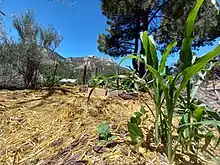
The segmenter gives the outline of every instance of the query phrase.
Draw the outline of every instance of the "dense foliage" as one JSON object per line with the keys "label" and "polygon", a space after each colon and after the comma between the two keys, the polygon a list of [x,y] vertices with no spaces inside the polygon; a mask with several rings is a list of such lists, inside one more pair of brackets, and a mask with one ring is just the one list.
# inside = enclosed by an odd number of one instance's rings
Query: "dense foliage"
{"label": "dense foliage", "polygon": [[59,45],[62,40],[62,38],[53,27],[45,28],[39,26],[35,19],[32,11],[28,11],[19,17],[17,17],[13,20],[13,24],[18,34],[18,41],[11,39],[10,40],[8,36],[4,36],[3,41],[1,45],[1,58],[5,59],[3,60],[5,65],[11,66],[10,70],[21,76],[21,79],[23,79],[24,87],[29,88],[36,87],[39,82],[40,72],[39,72],[41,67],[44,56],[47,56],[47,54],[53,52]]}

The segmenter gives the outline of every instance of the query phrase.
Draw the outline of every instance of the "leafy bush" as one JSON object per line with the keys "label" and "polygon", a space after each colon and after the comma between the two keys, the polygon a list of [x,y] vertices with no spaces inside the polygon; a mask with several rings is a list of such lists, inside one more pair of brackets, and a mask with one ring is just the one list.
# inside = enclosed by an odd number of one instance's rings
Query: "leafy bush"
{"label": "leafy bush", "polygon": [[104,75],[100,74],[98,75],[93,75],[89,81],[89,85],[93,87],[98,87],[99,86],[103,87],[107,82],[106,77]]}
{"label": "leafy bush", "polygon": [[45,76],[43,84],[43,86],[49,87],[53,87],[54,86],[59,85],[59,82],[61,78],[58,76],[46,75],[48,76]]}

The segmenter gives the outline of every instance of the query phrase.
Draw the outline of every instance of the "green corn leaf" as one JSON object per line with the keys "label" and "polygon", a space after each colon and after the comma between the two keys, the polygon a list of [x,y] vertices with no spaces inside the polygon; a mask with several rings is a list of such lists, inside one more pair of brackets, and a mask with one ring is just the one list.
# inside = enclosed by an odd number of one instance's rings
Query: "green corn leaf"
{"label": "green corn leaf", "polygon": [[181,72],[180,75],[184,75],[181,84],[176,93],[175,96],[174,104],[175,104],[181,92],[186,86],[189,80],[197,73],[205,67],[205,65],[220,53],[220,46],[217,46],[214,50],[208,53],[199,59],[195,64]]}
{"label": "green corn leaf", "polygon": [[210,120],[204,120],[206,121],[197,122],[187,123],[179,126],[179,128],[187,126],[198,125],[211,125],[216,126],[214,125],[219,126],[220,126],[220,121]]}
{"label": "green corn leaf", "polygon": [[141,33],[141,37],[140,37],[143,44],[144,49],[147,50],[148,50],[148,44],[149,40],[148,33],[149,32],[145,31]]}
{"label": "green corn leaf", "polygon": [[152,39],[149,39],[150,53],[152,59],[153,65],[152,66],[156,69],[158,69],[158,58],[155,45],[153,43],[151,40]]}
{"label": "green corn leaf", "polygon": [[178,42],[174,41],[170,43],[166,48],[162,56],[162,58],[160,62],[159,71],[161,73],[163,73],[165,68],[166,60],[167,62],[167,57],[169,56],[170,52],[172,49],[174,47],[178,44],[176,43]]}
{"label": "green corn leaf", "polygon": [[153,62],[149,51],[149,40],[148,33],[149,32],[145,31],[141,33],[141,39],[145,52],[145,63],[147,63],[152,66]]}
{"label": "green corn leaf", "polygon": [[190,66],[191,66],[192,60],[192,55],[191,46],[193,41],[193,37],[184,37],[182,44],[182,51],[180,57],[180,59],[183,64],[182,68],[181,69],[183,70]]}
{"label": "green corn leaf", "polygon": [[159,72],[151,66],[149,65],[147,65],[147,66],[149,70],[153,75],[154,75],[155,79],[156,77],[159,83],[163,89],[166,99],[168,105],[171,106],[172,105],[169,105],[171,103],[171,99],[169,93],[167,85],[163,82],[163,79]]}
{"label": "green corn leaf", "polygon": [[186,24],[185,31],[185,35],[182,44],[182,49],[181,56],[180,58],[183,64],[183,68],[181,69],[185,69],[190,66],[191,66],[192,58],[192,54],[191,47],[193,40],[193,33],[194,27],[198,12],[204,0],[197,0],[195,6],[191,11],[187,19]]}
{"label": "green corn leaf", "polygon": [[155,45],[151,39],[149,38],[148,33],[149,32],[145,31],[141,33],[141,38],[142,42],[145,52],[145,62],[149,65],[153,66],[156,69],[158,69],[158,58]]}
{"label": "green corn leaf", "polygon": [[220,121],[220,115],[215,111],[207,108],[206,111],[209,115],[210,117],[218,121]]}
{"label": "green corn leaf", "polygon": [[201,6],[204,1],[205,0],[197,0],[196,3],[195,7],[193,9],[190,13],[187,20],[186,25],[186,34],[184,34],[188,37],[190,37],[192,34],[194,27],[195,21],[197,17],[198,12]]}
{"label": "green corn leaf", "polygon": [[129,55],[125,57],[119,62],[119,67],[122,63],[123,62],[125,61],[123,60],[130,59],[137,59],[138,61],[143,62],[143,59],[141,57],[134,55]]}

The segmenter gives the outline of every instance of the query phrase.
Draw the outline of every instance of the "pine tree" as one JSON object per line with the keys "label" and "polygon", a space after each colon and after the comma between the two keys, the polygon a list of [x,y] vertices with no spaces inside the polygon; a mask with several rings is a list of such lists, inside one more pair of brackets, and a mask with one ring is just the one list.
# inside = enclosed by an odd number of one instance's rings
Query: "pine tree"
{"label": "pine tree", "polygon": [[[185,1],[187,0],[101,0],[103,6],[101,6],[103,14],[107,19],[108,28],[106,29],[106,33],[99,35],[98,42],[98,49],[103,52],[113,57],[122,57],[132,53],[135,54],[140,53],[144,54],[145,53],[140,41],[140,32],[148,31],[149,35],[153,35],[156,42],[158,43],[162,51],[168,43],[175,38],[179,44],[175,51],[179,50],[183,36],[182,32],[188,15],[190,10],[196,1],[194,0]],[[215,6],[211,2],[211,0],[207,0],[199,14],[199,18],[197,22],[197,27],[195,33],[196,39],[193,45],[194,48],[198,48],[207,44],[212,44],[219,35],[219,16],[216,16],[217,10]],[[132,63],[134,69],[139,70],[139,73],[142,77],[145,71],[139,67],[146,68],[137,64],[137,61],[133,60]]]}

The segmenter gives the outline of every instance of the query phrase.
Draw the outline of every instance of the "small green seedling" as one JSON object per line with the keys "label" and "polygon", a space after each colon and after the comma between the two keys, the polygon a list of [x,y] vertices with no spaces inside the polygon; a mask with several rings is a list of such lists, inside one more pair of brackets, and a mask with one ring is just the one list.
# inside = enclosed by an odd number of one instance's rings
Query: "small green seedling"
{"label": "small green seedling", "polygon": [[106,141],[111,140],[112,140],[116,137],[111,135],[109,122],[105,122],[107,123],[99,123],[98,127],[99,139],[102,140]]}
{"label": "small green seedling", "polygon": [[146,112],[143,106],[142,106],[140,110],[140,112],[135,112],[133,117],[131,117],[127,124],[129,133],[132,140],[132,143],[136,144],[140,141],[144,139],[144,136],[142,131],[140,127],[140,125],[142,121],[141,117],[145,114],[146,114]]}

